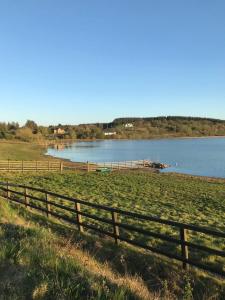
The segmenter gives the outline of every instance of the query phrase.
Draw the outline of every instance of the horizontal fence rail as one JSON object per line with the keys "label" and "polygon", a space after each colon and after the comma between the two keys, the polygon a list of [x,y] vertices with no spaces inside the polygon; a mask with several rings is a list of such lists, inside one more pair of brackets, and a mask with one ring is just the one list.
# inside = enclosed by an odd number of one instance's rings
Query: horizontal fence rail
{"label": "horizontal fence rail", "polygon": [[128,161],[112,162],[108,162],[96,163],[97,166],[101,168],[110,168],[113,170],[131,169],[142,169],[150,166],[150,161],[146,160],[134,160],[132,161]]}
{"label": "horizontal fence rail", "polygon": [[[96,163],[92,162],[75,162],[77,163],[69,162],[64,162],[64,169],[77,170],[85,170],[89,172],[98,171],[103,171],[107,169],[111,171],[120,170],[126,170],[145,169],[149,168],[154,167],[153,164],[156,165],[157,163],[154,163],[148,160],[134,160],[132,161],[109,162],[100,162]],[[158,163],[159,166],[162,165],[163,167],[163,164]]]}
{"label": "horizontal fence rail", "polygon": [[[117,245],[120,240],[132,245],[181,262],[184,269],[187,269],[189,265],[220,276],[225,277],[225,271],[224,267],[225,259],[225,254],[224,247],[220,250],[205,246],[199,238],[197,243],[193,243],[189,238],[189,233],[198,234],[201,239],[203,235],[221,239],[221,245],[225,245],[224,241],[225,237],[225,232],[212,230],[208,228],[166,220],[155,217],[127,211],[118,208],[114,208],[89,202],[85,200],[81,200],[41,189],[18,184],[0,182],[1,196],[9,201],[24,205],[26,208],[35,209],[47,215],[47,217],[52,216],[77,226],[79,231],[82,232],[86,229],[105,235],[114,239]],[[123,230],[129,233],[135,233],[137,236],[142,235],[145,239],[154,238],[166,244],[171,244],[175,246],[175,252],[164,248],[157,247],[136,238],[130,238],[129,235],[123,234]],[[140,222],[152,223],[171,227],[176,233],[175,237],[167,234],[160,233],[140,225]],[[206,253],[208,256],[212,255],[221,258],[220,265],[211,265],[201,260],[202,253]],[[128,224],[128,219],[135,220],[139,223],[139,225]],[[200,253],[195,259],[191,257],[192,250]],[[95,213],[91,212],[95,209]]]}
{"label": "horizontal fence rail", "polygon": [[21,172],[55,171],[72,170],[70,171],[77,170],[90,172],[101,171],[111,171],[120,170],[139,169],[143,169],[150,168],[151,162],[147,160],[130,161],[116,162],[104,162],[100,163],[86,162],[75,162],[55,160],[30,161],[24,160],[0,160],[0,171],[9,172]]}
{"label": "horizontal fence rail", "polygon": [[24,160],[20,161],[6,160],[0,160],[0,171],[11,172],[28,172],[28,171],[32,172],[37,171],[35,172],[42,171],[62,171],[63,169],[63,163],[60,161],[56,161],[52,160],[48,161],[30,161]]}

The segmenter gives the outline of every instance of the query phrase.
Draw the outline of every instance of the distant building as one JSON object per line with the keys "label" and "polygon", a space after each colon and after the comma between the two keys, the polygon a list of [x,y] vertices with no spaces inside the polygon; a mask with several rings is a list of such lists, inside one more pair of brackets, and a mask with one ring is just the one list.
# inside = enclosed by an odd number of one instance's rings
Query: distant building
{"label": "distant building", "polygon": [[118,133],[114,132],[104,132],[105,137],[106,136],[110,136],[115,135]]}
{"label": "distant building", "polygon": [[64,135],[65,134],[65,130],[60,128],[55,128],[57,129],[54,129],[53,133],[56,135]]}
{"label": "distant building", "polygon": [[126,128],[133,128],[135,126],[131,123],[127,123],[123,126]]}

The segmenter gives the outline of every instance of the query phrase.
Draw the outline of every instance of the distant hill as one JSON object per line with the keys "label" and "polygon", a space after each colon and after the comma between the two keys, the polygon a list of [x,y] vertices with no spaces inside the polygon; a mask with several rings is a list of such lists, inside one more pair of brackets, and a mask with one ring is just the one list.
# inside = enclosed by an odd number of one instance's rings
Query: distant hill
{"label": "distant hill", "polygon": [[0,123],[0,139],[17,139],[25,141],[38,141],[48,139],[57,139],[61,140],[66,139],[129,139],[148,139],[155,138],[178,137],[191,137],[214,136],[225,136],[225,120],[209,118],[177,116],[161,116],[159,117],[123,117],[114,119],[112,122],[106,123],[98,123],[74,125],[66,125],[50,126],[46,127],[37,125],[34,121],[28,120],[26,124],[21,128],[17,123]]}
{"label": "distant hill", "polygon": [[107,124],[104,124],[103,128],[107,127],[113,130],[117,130],[117,138],[143,138],[166,137],[170,137],[212,136],[225,136],[225,120],[216,119],[210,118],[190,117],[178,116],[162,116],[160,117],[147,117],[143,118],[137,117],[132,117],[118,118]]}
{"label": "distant hill", "polygon": [[113,124],[120,124],[132,122],[142,121],[149,122],[157,120],[164,121],[198,121],[202,122],[203,121],[207,121],[215,123],[225,123],[225,120],[211,118],[193,117],[183,116],[160,116],[156,117],[132,117],[118,118],[114,119]]}

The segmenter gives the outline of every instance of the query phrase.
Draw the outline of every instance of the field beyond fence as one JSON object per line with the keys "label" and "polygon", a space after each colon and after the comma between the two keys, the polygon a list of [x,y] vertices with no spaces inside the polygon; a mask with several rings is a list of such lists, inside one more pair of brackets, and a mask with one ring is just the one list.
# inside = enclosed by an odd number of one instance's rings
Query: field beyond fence
{"label": "field beyond fence", "polygon": [[[45,190],[24,185],[0,182],[1,197],[10,201],[22,205],[28,209],[35,209],[43,213],[48,217],[52,216],[68,223],[76,225],[80,232],[86,230],[96,232],[114,239],[116,245],[121,241],[166,257],[170,259],[182,263],[183,268],[186,269],[191,266],[225,277],[224,263],[225,253],[223,246],[219,250],[218,247],[213,248],[205,246],[203,242],[203,236],[210,236],[222,242],[215,241],[215,245],[224,245],[225,233],[220,231],[212,230],[207,228],[194,225],[181,223],[123,210],[69,197]],[[174,232],[172,236],[144,228],[146,223],[155,223],[173,228]],[[159,244],[151,243],[150,238],[158,239]],[[191,234],[198,237],[197,241],[193,242],[191,238]],[[130,219],[135,220],[136,225],[128,224]],[[128,236],[131,232],[136,234],[135,239]],[[211,256],[221,259],[206,260]],[[95,210],[94,214],[90,209]]]}

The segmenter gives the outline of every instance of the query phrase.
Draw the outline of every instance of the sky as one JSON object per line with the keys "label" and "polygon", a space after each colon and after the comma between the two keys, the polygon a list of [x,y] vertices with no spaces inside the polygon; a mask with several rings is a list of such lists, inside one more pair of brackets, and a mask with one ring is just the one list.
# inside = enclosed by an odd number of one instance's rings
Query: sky
{"label": "sky", "polygon": [[43,125],[54,124],[73,124],[110,121],[118,117],[137,117],[169,115],[199,116],[225,119],[225,0],[217,0],[90,0],[0,0],[0,121],[17,121],[23,123],[28,119],[32,119]]}

